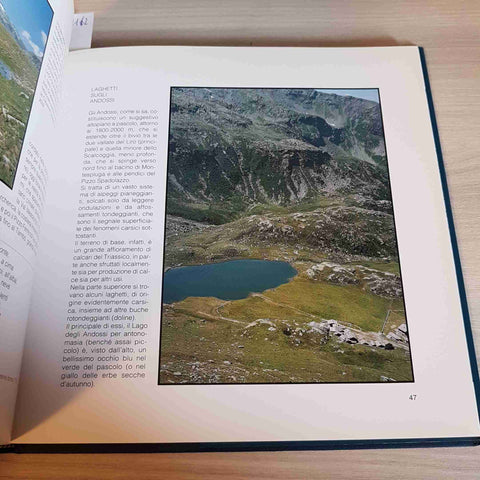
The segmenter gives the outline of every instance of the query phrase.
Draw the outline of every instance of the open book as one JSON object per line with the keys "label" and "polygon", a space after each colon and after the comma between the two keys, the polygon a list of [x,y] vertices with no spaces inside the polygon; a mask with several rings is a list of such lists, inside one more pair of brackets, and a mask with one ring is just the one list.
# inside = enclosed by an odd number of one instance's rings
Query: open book
{"label": "open book", "polygon": [[73,10],[69,2],[33,0],[21,3],[1,0],[0,21],[0,443],[18,449],[59,449],[61,445],[142,444],[159,449],[317,448],[343,446],[426,444],[474,444],[480,436],[476,390],[478,376],[445,180],[421,50],[416,47],[354,48],[233,48],[156,47],[112,48],[67,53]]}

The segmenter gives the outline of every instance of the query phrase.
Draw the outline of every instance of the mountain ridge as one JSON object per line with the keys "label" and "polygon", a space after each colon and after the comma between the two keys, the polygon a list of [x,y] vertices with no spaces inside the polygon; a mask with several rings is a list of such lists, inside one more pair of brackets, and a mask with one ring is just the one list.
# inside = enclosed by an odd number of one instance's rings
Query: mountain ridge
{"label": "mountain ridge", "polygon": [[193,211],[207,207],[214,210],[217,204],[231,213],[245,212],[254,203],[286,205],[308,201],[320,195],[359,193],[376,201],[390,199],[382,123],[379,105],[374,101],[325,93],[312,89],[282,89],[206,88],[175,87],[172,91],[169,148],[169,196],[167,208],[169,213],[197,220]]}

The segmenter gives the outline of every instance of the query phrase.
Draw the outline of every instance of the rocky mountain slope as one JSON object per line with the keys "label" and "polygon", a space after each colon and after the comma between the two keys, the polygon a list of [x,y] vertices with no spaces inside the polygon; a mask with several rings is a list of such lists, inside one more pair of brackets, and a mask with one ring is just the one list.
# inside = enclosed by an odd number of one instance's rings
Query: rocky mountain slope
{"label": "rocky mountain slope", "polygon": [[170,214],[211,223],[224,223],[255,204],[291,205],[309,200],[319,195],[356,193],[375,200],[390,200],[390,195],[379,105],[375,102],[357,98],[323,93],[315,90],[269,89],[175,88],[172,92],[169,155],[169,193],[168,210]]}

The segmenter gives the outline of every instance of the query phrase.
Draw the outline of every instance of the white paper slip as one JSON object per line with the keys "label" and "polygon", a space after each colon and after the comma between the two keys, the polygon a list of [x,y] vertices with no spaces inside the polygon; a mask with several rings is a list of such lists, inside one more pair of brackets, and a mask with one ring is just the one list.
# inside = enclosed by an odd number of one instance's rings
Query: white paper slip
{"label": "white paper slip", "polygon": [[71,35],[70,46],[70,51],[82,49],[88,49],[91,47],[91,43],[93,30],[94,16],[94,12],[87,12],[85,13],[80,13],[74,14],[73,22],[73,26]]}

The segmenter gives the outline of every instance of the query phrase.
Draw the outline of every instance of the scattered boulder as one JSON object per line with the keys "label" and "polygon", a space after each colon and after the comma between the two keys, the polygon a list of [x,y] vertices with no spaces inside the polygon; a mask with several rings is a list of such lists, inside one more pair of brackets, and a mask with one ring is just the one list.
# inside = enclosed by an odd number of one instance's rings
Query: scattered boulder
{"label": "scattered boulder", "polygon": [[268,319],[258,319],[248,324],[245,328],[246,330],[256,326],[259,325],[268,325],[272,327],[275,327],[275,323],[272,320]]}
{"label": "scattered boulder", "polygon": [[311,331],[323,334],[327,334],[330,332],[330,328],[331,328],[327,320],[321,323],[313,321],[307,324],[310,327]]}
{"label": "scattered boulder", "polygon": [[346,285],[357,284],[360,282],[359,281],[353,274],[349,273],[341,272],[342,273],[332,272],[326,279],[332,283],[339,285]]}
{"label": "scattered boulder", "polygon": [[401,341],[401,338],[396,334],[392,332],[391,332],[387,334],[387,338],[396,341]]}
{"label": "scattered boulder", "polygon": [[406,324],[402,324],[396,329],[398,330],[406,335],[408,331],[407,329],[407,325]]}
{"label": "scattered boulder", "polygon": [[344,265],[327,261],[312,265],[305,271],[305,275],[311,280],[319,281],[321,280],[340,285],[351,285],[363,283],[371,293],[381,296],[391,298],[401,297],[403,293],[400,277],[394,273],[386,272],[366,267],[362,265]]}
{"label": "scattered boulder", "polygon": [[333,336],[338,342],[352,344],[352,345],[359,344],[370,346],[376,348],[382,348],[386,350],[392,350],[398,347],[408,350],[408,338],[398,329],[390,333],[386,336],[380,332],[363,332],[360,330],[345,326],[333,319],[318,322],[314,321],[308,323],[309,328],[306,333],[320,334],[327,338]]}
{"label": "scattered boulder", "polygon": [[386,275],[372,274],[364,278],[367,282],[368,287],[371,292],[377,295],[385,297],[401,297],[403,293],[400,277],[392,274]]}
{"label": "scattered boulder", "polygon": [[409,341],[407,333],[407,329],[406,324],[401,325],[391,332],[387,334],[387,338],[390,340],[395,342],[401,346],[408,348]]}

